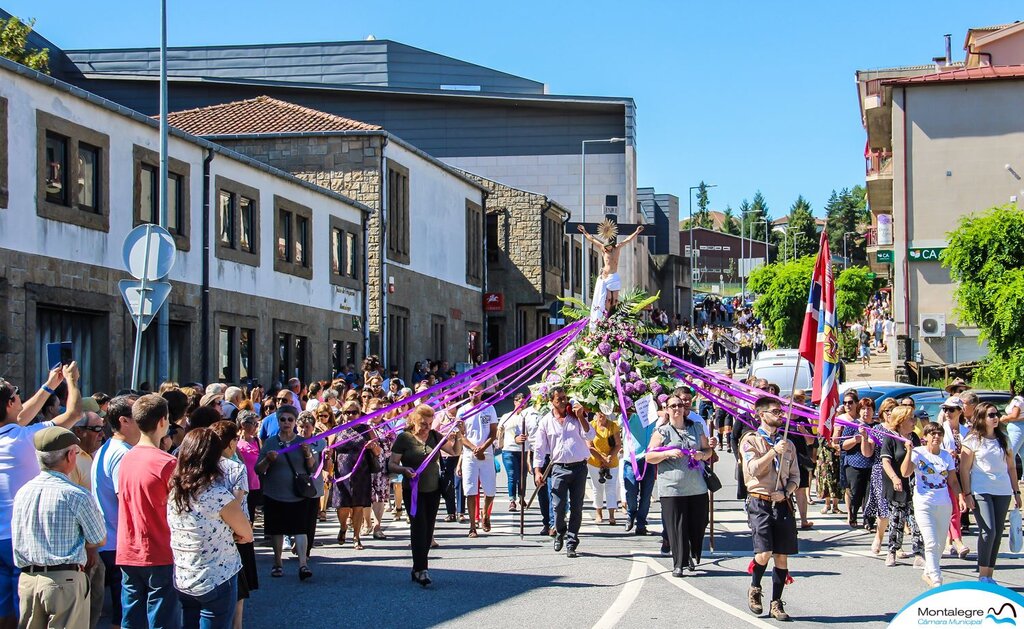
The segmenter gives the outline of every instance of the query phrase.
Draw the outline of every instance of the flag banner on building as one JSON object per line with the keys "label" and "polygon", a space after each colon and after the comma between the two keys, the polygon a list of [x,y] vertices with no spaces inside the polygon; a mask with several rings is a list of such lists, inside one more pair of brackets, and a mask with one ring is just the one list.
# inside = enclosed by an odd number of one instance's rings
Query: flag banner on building
{"label": "flag banner on building", "polygon": [[812,401],[819,409],[818,431],[824,437],[831,436],[833,418],[838,406],[839,397],[838,390],[839,354],[834,281],[827,233],[823,230],[813,273],[799,349],[800,356],[814,365]]}

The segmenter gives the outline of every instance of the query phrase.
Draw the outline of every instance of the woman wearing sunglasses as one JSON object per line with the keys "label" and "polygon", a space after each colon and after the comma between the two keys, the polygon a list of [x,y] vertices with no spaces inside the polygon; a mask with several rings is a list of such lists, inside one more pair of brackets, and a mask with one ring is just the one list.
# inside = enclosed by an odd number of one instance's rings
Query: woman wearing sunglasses
{"label": "woman wearing sunglasses", "polygon": [[[969,429],[963,417],[963,402],[957,396],[951,396],[940,406],[938,422],[943,426],[944,434],[941,446],[952,455],[959,470],[963,439],[967,436]],[[964,559],[968,557],[970,550],[963,542],[961,512],[964,507],[959,500],[953,500],[950,525],[945,547],[950,556]]]}
{"label": "woman wearing sunglasses", "polygon": [[[362,550],[361,536],[365,511],[371,506],[371,472],[380,470],[379,461],[383,449],[373,439],[374,435],[371,427],[364,423],[346,429],[335,435],[335,443],[341,443],[332,450],[334,461],[334,481],[331,485],[330,506],[336,510],[340,527],[337,539],[339,545],[345,544],[349,518],[351,518],[353,534],[353,549]],[[348,423],[359,419],[362,414],[357,402],[344,403],[341,422]]]}
{"label": "woman wearing sunglasses", "polygon": [[953,502],[960,493],[960,487],[956,472],[956,463],[951,453],[942,448],[943,428],[939,423],[930,422],[923,429],[924,445],[908,450],[901,463],[900,472],[903,477],[915,476],[913,501],[914,513],[921,530],[924,542],[925,570],[921,578],[930,586],[935,588],[943,583],[940,565],[942,542],[949,525]]}
{"label": "woman wearing sunglasses", "polygon": [[1016,508],[1021,509],[1021,495],[1016,480],[1015,454],[1010,450],[1009,439],[1000,425],[1000,413],[994,405],[980,402],[975,409],[968,436],[963,440],[960,462],[960,477],[966,507],[973,510],[979,528],[978,551],[978,563],[979,581],[994,583],[993,574],[1011,498]]}
{"label": "woman wearing sunglasses", "polygon": [[868,424],[871,418],[866,408],[860,406],[859,396],[851,389],[844,394],[843,402],[846,413],[841,417],[854,425],[846,425],[841,434],[839,442],[843,452],[843,468],[848,487],[847,492],[848,523],[851,528],[858,528],[858,516],[867,494],[874,451],[874,444],[868,435]]}

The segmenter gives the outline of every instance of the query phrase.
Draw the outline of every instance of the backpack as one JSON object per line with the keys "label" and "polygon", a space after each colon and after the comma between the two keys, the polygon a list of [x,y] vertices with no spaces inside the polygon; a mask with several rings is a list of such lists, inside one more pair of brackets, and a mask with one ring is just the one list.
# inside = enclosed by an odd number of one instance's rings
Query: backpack
{"label": "backpack", "polygon": [[862,331],[859,336],[860,342],[863,345],[869,344],[871,339],[870,334],[866,331]]}

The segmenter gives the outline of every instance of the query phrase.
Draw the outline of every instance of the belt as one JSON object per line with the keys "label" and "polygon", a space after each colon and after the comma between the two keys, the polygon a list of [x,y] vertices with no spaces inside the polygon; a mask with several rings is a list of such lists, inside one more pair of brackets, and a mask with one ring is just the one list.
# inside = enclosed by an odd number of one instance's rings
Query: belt
{"label": "belt", "polygon": [[62,565],[49,566],[31,565],[21,568],[22,572],[31,574],[64,571],[84,572],[85,571],[84,567],[78,564],[60,564]]}
{"label": "belt", "polygon": [[753,498],[758,499],[763,501],[772,502],[771,496],[769,495],[748,492],[748,496]]}
{"label": "belt", "polygon": [[573,462],[567,463],[563,463],[559,462],[554,464],[554,465],[567,468],[571,467],[575,467],[587,464],[586,460],[582,461]]}

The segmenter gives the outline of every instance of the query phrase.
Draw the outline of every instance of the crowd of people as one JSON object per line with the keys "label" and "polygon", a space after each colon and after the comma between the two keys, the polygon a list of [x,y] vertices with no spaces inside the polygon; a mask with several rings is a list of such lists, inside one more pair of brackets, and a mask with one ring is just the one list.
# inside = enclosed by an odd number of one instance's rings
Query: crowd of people
{"label": "crowd of people", "polygon": [[[991,582],[1010,505],[1020,506],[1020,491],[1007,426],[1018,427],[1022,397],[1004,411],[982,402],[964,385],[952,389],[935,422],[916,415],[912,398],[884,401],[876,415],[873,403],[847,390],[835,436],[821,440],[807,420],[788,416],[777,385],[759,379],[746,383],[764,394],[736,418],[688,386],[681,385],[660,402],[656,423],[588,410],[554,386],[547,407],[522,406],[522,393],[515,397],[516,411],[500,416],[487,400],[494,380],[472,381],[462,395],[440,408],[403,401],[433,385],[448,366],[424,360],[408,388],[396,369],[387,374],[372,357],[359,373],[347,369],[329,381],[304,383],[294,378],[267,392],[258,386],[164,382],[154,392],[81,393],[75,364],[56,366],[41,389],[24,398],[18,386],[0,379],[0,625],[97,627],[107,591],[112,626],[241,627],[245,602],[260,586],[256,545],[272,547],[271,580],[285,577],[286,551],[295,556],[299,581],[311,580],[317,525],[335,516],[339,525],[336,543],[363,552],[370,540],[387,539],[384,516],[409,522],[413,583],[430,586],[429,559],[437,519],[465,524],[468,538],[491,532],[500,467],[505,467],[509,513],[528,508],[525,496],[536,491],[541,536],[550,536],[555,550],[577,558],[584,511],[588,503],[598,524],[618,525],[639,536],[652,534],[651,503],[656,493],[661,515],[661,551],[671,557],[674,577],[697,573],[710,514],[709,494],[722,486],[712,465],[733,453],[739,498],[743,498],[753,544],[748,607],[764,614],[762,579],[772,564],[769,615],[789,619],[782,598],[800,531],[814,528],[808,506],[820,503],[822,513],[845,514],[850,527],[872,531],[871,550],[892,567],[911,557],[929,586],[943,583],[940,559],[948,554],[965,560],[972,552],[963,541],[971,515],[978,532],[976,555],[980,580]],[[796,390],[792,400],[807,403],[805,392]],[[415,514],[404,511],[415,500]]]}

